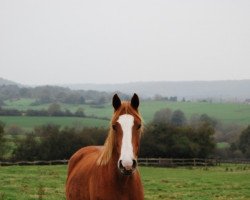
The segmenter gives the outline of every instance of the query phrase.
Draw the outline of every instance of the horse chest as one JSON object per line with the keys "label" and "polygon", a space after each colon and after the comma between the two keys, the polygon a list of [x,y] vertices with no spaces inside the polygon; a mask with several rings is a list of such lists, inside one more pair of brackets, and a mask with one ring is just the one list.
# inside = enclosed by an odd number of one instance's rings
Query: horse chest
{"label": "horse chest", "polygon": [[142,200],[143,198],[143,191],[142,186],[140,180],[136,179],[139,177],[133,178],[135,177],[128,177],[130,178],[124,177],[126,178],[112,178],[114,179],[99,178],[99,180],[95,181],[95,186],[93,187],[94,191],[90,191],[91,195],[92,193],[91,199],[96,200],[125,200]]}

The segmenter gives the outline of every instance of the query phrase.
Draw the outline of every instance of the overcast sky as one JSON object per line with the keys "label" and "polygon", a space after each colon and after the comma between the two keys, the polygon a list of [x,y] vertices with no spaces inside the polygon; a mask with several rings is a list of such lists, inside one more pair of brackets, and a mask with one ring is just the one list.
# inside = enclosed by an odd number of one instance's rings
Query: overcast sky
{"label": "overcast sky", "polygon": [[244,0],[104,0],[66,0],[0,0],[0,76],[24,84],[51,84],[74,83],[118,83],[142,81],[214,80],[221,80],[250,79],[250,0]]}

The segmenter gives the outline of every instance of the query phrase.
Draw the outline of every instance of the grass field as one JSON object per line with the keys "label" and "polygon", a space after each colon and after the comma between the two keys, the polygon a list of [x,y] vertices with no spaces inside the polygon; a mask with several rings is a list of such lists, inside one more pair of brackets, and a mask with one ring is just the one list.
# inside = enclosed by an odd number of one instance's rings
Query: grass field
{"label": "grass field", "polygon": [[[184,112],[187,118],[189,118],[194,114],[203,114],[205,113],[227,124],[237,124],[245,126],[250,124],[250,105],[244,104],[222,103],[193,102],[178,102],[156,101],[142,101],[141,103],[140,110],[144,119],[146,123],[152,120],[155,112],[161,109],[165,108],[169,108],[172,110],[180,109]],[[75,123],[82,124],[82,126],[101,126],[108,127],[108,122],[104,120],[83,118],[67,117],[27,117],[23,116],[19,117],[8,117],[0,116],[0,120],[4,122],[8,126],[13,124],[18,125],[26,129],[30,129],[35,126],[44,124],[49,122],[63,126],[71,126],[75,124]],[[67,109],[71,110],[72,112],[76,111],[79,107],[83,108],[86,115],[92,115],[100,117],[106,117],[110,118],[112,114],[113,110],[111,104],[107,104],[102,108],[95,108],[88,105],[75,105],[61,104],[62,110]],[[34,109],[48,109],[49,104],[38,106],[31,106],[31,103],[35,100],[29,99],[22,99],[14,101],[5,101],[6,104],[5,108],[13,108],[21,110]]]}
{"label": "grass field", "polygon": [[56,124],[58,125],[71,127],[72,126],[94,127],[108,127],[110,121],[104,120],[88,118],[70,117],[39,117],[19,116],[0,116],[0,121],[3,121],[6,125],[7,127],[13,125],[17,125],[21,127],[26,130],[30,130],[29,131],[33,129],[33,127],[46,124]]}
{"label": "grass field", "polygon": [[[158,199],[168,200],[246,200],[250,199],[250,165],[223,165],[218,167],[202,168],[160,168],[140,167],[140,170],[144,186],[146,200],[160,200]],[[0,167],[0,200],[12,200],[16,199],[23,200],[33,200],[37,199],[42,200],[61,200],[65,199],[64,194],[64,186],[66,178],[66,165],[61,165],[59,166],[22,166]]]}
{"label": "grass field", "polygon": [[194,102],[173,102],[153,101],[146,101],[141,103],[141,111],[146,121],[146,122],[152,119],[154,112],[163,108],[170,108],[171,110],[175,110],[179,109],[183,111],[185,114],[187,118],[189,118],[194,114],[203,114],[205,113],[210,116],[222,121],[224,123],[231,123],[243,125],[246,125],[250,123],[250,105],[245,104],[219,103]]}

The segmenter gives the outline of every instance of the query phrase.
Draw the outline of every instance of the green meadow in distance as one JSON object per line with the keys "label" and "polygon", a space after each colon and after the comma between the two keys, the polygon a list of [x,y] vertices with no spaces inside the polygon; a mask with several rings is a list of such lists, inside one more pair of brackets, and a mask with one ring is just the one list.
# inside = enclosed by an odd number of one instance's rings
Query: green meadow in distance
{"label": "green meadow in distance", "polygon": [[[250,104],[222,103],[194,102],[174,102],[147,100],[149,101],[141,101],[140,110],[142,115],[145,122],[146,123],[150,122],[153,118],[155,112],[161,109],[165,108],[169,108],[173,110],[179,109],[183,111],[188,119],[194,114],[206,114],[219,120],[223,123],[230,124],[238,124],[244,126],[250,125]],[[85,126],[94,127],[94,126],[98,127],[102,126],[104,127],[108,127],[110,121],[105,120],[90,118],[62,117],[30,117],[22,116],[18,117],[0,116],[0,120],[4,122],[7,126],[15,124],[20,126],[26,129],[31,129],[35,126],[40,125],[47,123],[52,123],[57,124],[63,126],[71,126],[76,123]],[[111,104],[106,104],[102,107],[98,108],[88,105],[78,105],[60,104],[62,110],[68,109],[74,113],[78,108],[83,108],[86,115],[89,116],[93,116],[111,118],[113,110]],[[12,108],[20,110],[35,109],[48,109],[49,104],[42,105],[36,106],[31,106],[31,103],[35,101],[32,99],[21,99],[16,101],[6,101],[6,106],[3,108]]]}

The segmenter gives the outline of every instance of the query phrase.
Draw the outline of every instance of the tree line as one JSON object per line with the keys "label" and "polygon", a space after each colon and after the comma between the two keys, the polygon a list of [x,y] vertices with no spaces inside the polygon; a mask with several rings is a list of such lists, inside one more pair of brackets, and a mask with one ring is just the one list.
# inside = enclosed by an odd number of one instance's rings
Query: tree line
{"label": "tree line", "polygon": [[[38,105],[50,103],[59,102],[69,104],[84,104],[101,105],[110,101],[112,97],[112,93],[95,91],[93,90],[70,90],[72,89],[56,86],[40,86],[32,88],[30,87],[20,87],[16,85],[0,85],[0,106],[4,106],[4,101],[9,100],[15,99],[26,98],[37,99],[31,105]],[[120,96],[125,99],[129,97],[124,94],[120,93]]]}
{"label": "tree line", "polygon": [[142,138],[141,153],[142,157],[159,157],[182,158],[205,158],[212,157],[215,149],[215,144],[214,135],[215,131],[214,127],[213,120],[206,115],[202,115],[197,118],[195,122],[189,123],[185,115],[181,110],[177,110],[173,111],[169,109],[163,109],[156,112],[154,116],[153,121],[147,125],[144,137]]}
{"label": "tree line", "polygon": [[8,109],[0,107],[0,115],[3,116],[59,116],[76,117],[85,117],[84,109],[82,108],[78,108],[75,112],[71,112],[71,111],[67,109],[64,112],[61,108],[60,104],[56,103],[53,103],[49,105],[48,109],[34,110],[35,109],[22,110],[22,111],[15,109]]}
{"label": "tree line", "polygon": [[18,141],[17,146],[13,153],[12,160],[26,160],[30,161],[37,160],[47,160],[68,159],[79,149],[85,146],[92,145],[102,145],[105,139],[107,130],[103,128],[85,128],[81,130],[78,130],[74,128],[66,128],[60,129],[60,127],[56,125],[45,125],[35,129],[34,133],[28,134],[25,139]]}
{"label": "tree line", "polygon": [[[214,135],[217,122],[212,118],[206,115],[198,115],[190,120],[187,120],[184,113],[179,110],[172,111],[167,109],[156,112],[152,121],[145,126],[145,130],[141,140],[140,151],[140,157],[159,157],[182,158],[191,158],[195,157],[200,158],[209,158],[218,156]],[[57,125],[48,124],[39,127],[35,127],[32,133],[25,134],[25,137],[21,138],[16,137],[15,142],[15,148],[10,159],[14,161],[23,160],[45,160],[68,159],[76,151],[82,147],[90,145],[103,145],[108,132],[107,128],[93,128],[65,127],[63,128]],[[239,151],[241,151],[245,158],[250,158],[250,126],[242,131],[237,141],[233,143],[229,148],[235,148]],[[4,135],[4,124],[0,122],[0,157],[4,155],[4,151],[8,148],[6,146],[7,144]]]}

